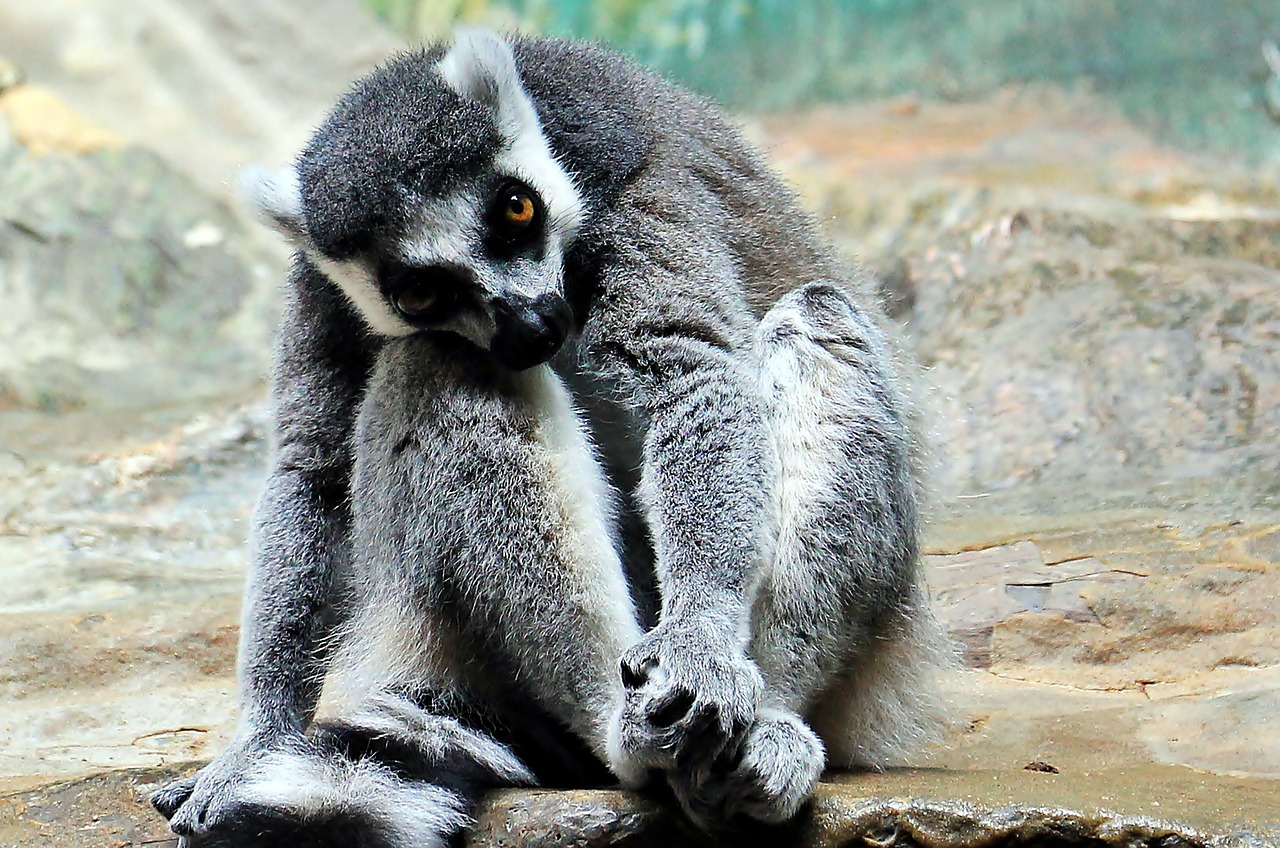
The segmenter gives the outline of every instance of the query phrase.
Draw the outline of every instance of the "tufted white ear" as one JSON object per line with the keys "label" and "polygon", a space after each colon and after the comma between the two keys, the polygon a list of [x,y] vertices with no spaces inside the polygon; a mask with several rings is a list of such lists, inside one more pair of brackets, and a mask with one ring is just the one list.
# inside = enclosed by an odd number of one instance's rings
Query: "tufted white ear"
{"label": "tufted white ear", "polygon": [[496,33],[489,30],[464,28],[456,32],[453,45],[439,63],[438,68],[445,81],[461,96],[483,103],[494,110],[500,130],[506,138],[517,138],[526,133],[540,131],[537,113],[523,88],[510,45]]}
{"label": "tufted white ear", "polygon": [[242,198],[253,206],[261,219],[268,225],[279,232],[291,243],[300,247],[306,243],[307,239],[302,210],[302,201],[299,180],[293,168],[274,170],[259,166],[250,166],[241,173],[240,190]]}
{"label": "tufted white ear", "polygon": [[500,36],[490,30],[464,29],[457,32],[454,43],[439,63],[438,68],[446,83],[460,95],[483,104],[493,110],[498,130],[506,142],[496,161],[498,167],[525,180],[540,192],[547,206],[552,229],[557,238],[571,239],[585,215],[582,199],[568,174],[552,153],[533,102],[523,86],[510,44]]}

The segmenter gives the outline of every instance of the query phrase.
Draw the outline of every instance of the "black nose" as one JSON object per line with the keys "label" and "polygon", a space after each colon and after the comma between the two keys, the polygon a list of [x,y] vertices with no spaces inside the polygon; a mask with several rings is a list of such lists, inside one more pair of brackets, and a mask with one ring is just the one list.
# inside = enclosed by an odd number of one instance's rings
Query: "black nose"
{"label": "black nose", "polygon": [[523,370],[548,361],[560,349],[573,324],[573,313],[564,298],[557,294],[544,294],[535,298],[513,295],[494,302],[494,312],[496,331],[491,347],[492,354],[504,365],[514,370]]}

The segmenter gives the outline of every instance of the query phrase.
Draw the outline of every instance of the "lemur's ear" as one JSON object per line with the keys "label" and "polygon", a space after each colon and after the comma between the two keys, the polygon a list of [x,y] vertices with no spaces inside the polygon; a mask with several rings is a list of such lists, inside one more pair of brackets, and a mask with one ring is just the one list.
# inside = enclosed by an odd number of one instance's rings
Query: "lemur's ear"
{"label": "lemur's ear", "polygon": [[527,131],[537,131],[539,126],[536,111],[522,85],[510,45],[496,33],[482,29],[461,29],[456,32],[453,45],[439,63],[439,71],[450,87],[463,97],[482,103],[495,112],[500,131],[509,139],[517,138]]}
{"label": "lemur's ear", "polygon": [[253,206],[261,219],[295,245],[302,246],[307,240],[303,217],[300,184],[295,170],[291,167],[279,171],[257,166],[250,166],[241,173],[241,196]]}

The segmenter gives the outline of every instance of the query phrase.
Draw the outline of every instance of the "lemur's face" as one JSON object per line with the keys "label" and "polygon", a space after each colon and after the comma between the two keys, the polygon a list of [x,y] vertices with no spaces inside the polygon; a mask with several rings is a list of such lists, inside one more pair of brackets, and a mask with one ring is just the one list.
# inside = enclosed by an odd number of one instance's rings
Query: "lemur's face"
{"label": "lemur's face", "polygon": [[451,333],[469,340],[512,369],[525,369],[551,359],[573,329],[574,319],[563,290],[565,254],[584,217],[582,202],[570,178],[551,153],[532,102],[523,89],[508,45],[491,36],[463,36],[437,60],[430,53],[391,63],[358,84],[329,116],[300,158],[296,171],[280,176],[255,175],[251,188],[264,212],[349,299],[373,332],[392,337],[423,331]]}

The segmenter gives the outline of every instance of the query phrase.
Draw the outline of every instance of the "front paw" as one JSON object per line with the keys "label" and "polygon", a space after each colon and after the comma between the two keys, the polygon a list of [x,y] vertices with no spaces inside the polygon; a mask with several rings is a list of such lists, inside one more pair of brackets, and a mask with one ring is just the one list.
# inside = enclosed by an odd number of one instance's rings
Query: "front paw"
{"label": "front paw", "polygon": [[174,782],[154,792],[150,798],[153,807],[168,820],[171,832],[183,837],[194,837],[209,832],[225,819],[238,805],[238,789],[267,748],[249,745],[234,745],[196,774]]}
{"label": "front paw", "polygon": [[625,779],[650,769],[687,770],[716,759],[721,752],[737,746],[754,719],[763,683],[759,670],[742,648],[723,635],[733,628],[702,625],[663,626],[655,629],[624,655],[620,664],[625,697],[611,729],[610,752],[616,770]]}

